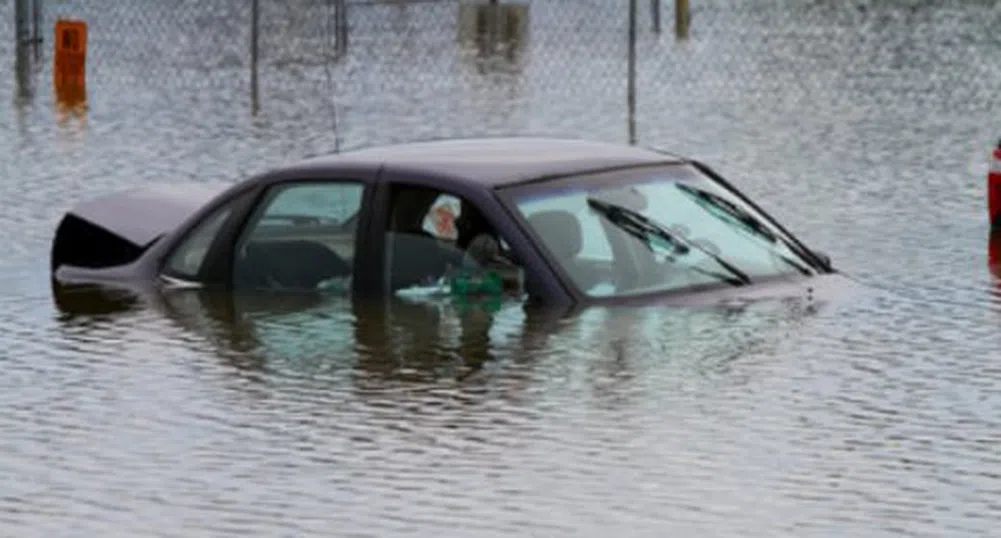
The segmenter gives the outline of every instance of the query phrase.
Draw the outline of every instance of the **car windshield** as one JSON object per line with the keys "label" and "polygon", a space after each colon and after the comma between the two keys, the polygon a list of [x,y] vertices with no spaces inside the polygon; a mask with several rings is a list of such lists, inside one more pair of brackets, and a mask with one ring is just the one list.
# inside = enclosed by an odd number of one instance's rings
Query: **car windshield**
{"label": "car windshield", "polygon": [[617,297],[705,287],[747,285],[763,279],[792,274],[809,274],[816,270],[784,233],[738,196],[688,164],[677,164],[557,179],[505,189],[503,196],[514,206],[537,237],[577,288],[591,297]]}

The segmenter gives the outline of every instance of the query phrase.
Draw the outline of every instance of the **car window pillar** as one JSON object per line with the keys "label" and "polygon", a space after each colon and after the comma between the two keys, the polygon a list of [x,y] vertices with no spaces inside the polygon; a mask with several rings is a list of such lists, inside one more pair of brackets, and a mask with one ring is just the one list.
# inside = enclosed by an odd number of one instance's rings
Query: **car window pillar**
{"label": "car window pillar", "polygon": [[230,278],[235,241],[248,217],[255,208],[264,190],[264,186],[256,186],[236,195],[235,199],[227,202],[233,205],[231,214],[218,233],[212,243],[207,254],[199,280],[206,286],[229,289],[231,284]]}
{"label": "car window pillar", "polygon": [[356,231],[355,277],[352,282],[352,292],[355,297],[362,299],[379,297],[382,287],[382,276],[384,269],[384,250],[383,239],[387,210],[387,187],[380,179],[381,169],[372,181],[368,182],[363,197]]}

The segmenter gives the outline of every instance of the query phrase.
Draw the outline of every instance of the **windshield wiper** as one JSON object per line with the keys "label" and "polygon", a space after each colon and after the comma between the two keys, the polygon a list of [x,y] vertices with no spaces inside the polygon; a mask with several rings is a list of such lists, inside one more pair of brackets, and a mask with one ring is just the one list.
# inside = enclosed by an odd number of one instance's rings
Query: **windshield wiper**
{"label": "windshield wiper", "polygon": [[[725,213],[745,229],[773,244],[780,243],[795,252],[801,252],[785,239],[771,231],[766,226],[753,216],[726,199],[716,194],[679,183],[675,186],[683,192],[696,198],[696,203],[706,204]],[[805,275],[811,274],[809,270],[786,256],[776,253],[779,258]]]}
{"label": "windshield wiper", "polygon": [[682,254],[689,252],[692,246],[708,256],[729,272],[732,276],[720,275],[712,272],[713,275],[734,285],[746,285],[751,283],[749,276],[732,264],[695,243],[691,242],[679,235],[675,235],[662,225],[636,211],[617,205],[605,202],[592,198],[588,198],[587,202],[590,207],[601,214],[612,223],[624,231],[642,240],[652,251],[651,237],[663,240],[671,245],[678,252]]}
{"label": "windshield wiper", "polygon": [[679,182],[675,184],[677,188],[688,194],[697,198],[699,202],[703,202],[707,203],[716,209],[723,211],[730,217],[736,220],[747,229],[772,243],[778,242],[779,238],[770,230],[766,226],[742,209],[728,200],[716,194],[686,185]]}

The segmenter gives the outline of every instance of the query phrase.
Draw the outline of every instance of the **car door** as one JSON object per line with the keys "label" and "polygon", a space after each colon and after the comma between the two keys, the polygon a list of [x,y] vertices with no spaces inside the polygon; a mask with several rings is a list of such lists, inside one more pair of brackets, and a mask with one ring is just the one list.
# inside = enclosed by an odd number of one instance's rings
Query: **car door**
{"label": "car door", "polygon": [[232,242],[229,271],[231,288],[236,292],[313,291],[351,295],[359,278],[365,279],[366,251],[359,248],[366,229],[368,182],[352,179],[304,179],[277,182],[264,189],[253,209]]}
{"label": "car door", "polygon": [[367,229],[370,183],[365,177],[326,175],[299,178],[293,177],[265,181],[242,195],[244,202],[226,203],[207,213],[200,223],[194,226],[167,256],[161,275],[173,286],[201,287],[205,284],[218,285],[236,292],[293,292],[322,291],[328,293],[351,295],[359,282],[364,283],[367,274],[364,268],[370,264],[366,250],[358,248]]}

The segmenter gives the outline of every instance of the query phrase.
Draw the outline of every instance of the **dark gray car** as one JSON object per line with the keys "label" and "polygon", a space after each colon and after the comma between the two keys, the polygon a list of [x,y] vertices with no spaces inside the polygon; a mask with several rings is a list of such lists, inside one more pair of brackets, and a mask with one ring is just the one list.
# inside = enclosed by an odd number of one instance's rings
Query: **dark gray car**
{"label": "dark gray car", "polygon": [[203,185],[168,185],[139,188],[84,202],[70,210],[57,227],[50,256],[54,286],[94,285],[157,293],[179,288],[241,292],[339,294],[357,298],[464,296],[502,296],[558,308],[644,302],[684,304],[764,297],[813,294],[836,290],[843,282],[826,257],[810,249],[723,178],[695,160],[637,147],[579,140],[532,138],[489,138],[423,142],[367,149],[310,159],[260,174],[238,184],[213,189]]}

